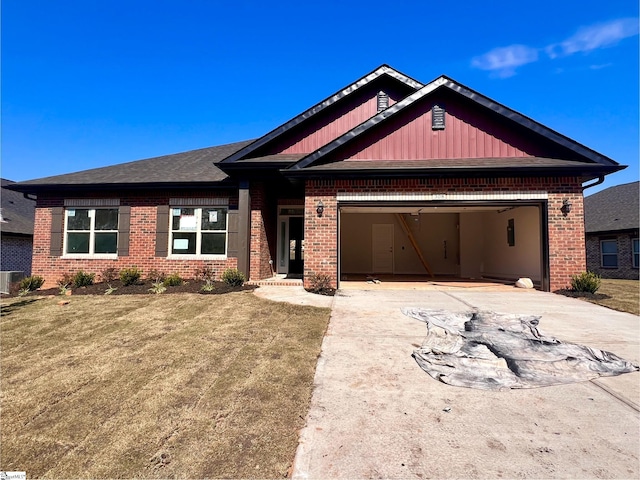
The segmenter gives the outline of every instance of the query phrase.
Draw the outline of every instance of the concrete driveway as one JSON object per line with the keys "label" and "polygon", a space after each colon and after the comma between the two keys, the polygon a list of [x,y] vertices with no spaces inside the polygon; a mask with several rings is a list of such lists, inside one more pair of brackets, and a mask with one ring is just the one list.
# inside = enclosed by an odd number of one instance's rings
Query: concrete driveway
{"label": "concrete driveway", "polygon": [[542,315],[538,329],[544,334],[614,352],[629,361],[640,362],[640,317],[617,312],[582,301],[548,293],[505,288],[495,292],[466,289],[420,290],[341,290],[334,299],[331,320],[317,368],[312,405],[296,456],[293,477],[318,479],[351,478],[640,478],[640,373],[633,373],[570,385],[498,392],[452,387],[434,380],[410,357],[426,336],[426,325],[401,314],[401,307],[414,306],[455,311],[481,310]]}

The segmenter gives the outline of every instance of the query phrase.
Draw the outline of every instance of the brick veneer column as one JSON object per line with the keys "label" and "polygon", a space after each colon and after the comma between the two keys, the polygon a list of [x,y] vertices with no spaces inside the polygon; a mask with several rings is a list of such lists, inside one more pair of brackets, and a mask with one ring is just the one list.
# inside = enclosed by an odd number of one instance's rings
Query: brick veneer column
{"label": "brick veneer column", "polygon": [[[316,180],[307,182],[305,188],[305,223],[304,227],[305,249],[304,272],[304,285],[308,288],[311,284],[311,279],[315,274],[329,275],[333,286],[337,286],[338,258],[337,220],[338,216],[337,203],[337,192],[334,180]],[[322,216],[318,216],[316,209],[320,201],[324,204],[324,211]]]}
{"label": "brick veneer column", "polygon": [[251,215],[250,268],[250,277],[253,281],[271,277],[271,268],[269,261],[271,258],[265,222],[268,217],[266,210],[268,207],[265,196],[265,187],[262,182],[251,183]]}
{"label": "brick veneer column", "polygon": [[[549,193],[548,208],[549,262],[550,276],[550,290],[554,291],[565,288],[570,286],[571,276],[586,270],[586,251],[584,229],[584,217],[583,196],[579,184],[572,191]],[[571,212],[565,216],[561,210],[565,198],[572,203]],[[566,187],[559,190],[572,190]]]}

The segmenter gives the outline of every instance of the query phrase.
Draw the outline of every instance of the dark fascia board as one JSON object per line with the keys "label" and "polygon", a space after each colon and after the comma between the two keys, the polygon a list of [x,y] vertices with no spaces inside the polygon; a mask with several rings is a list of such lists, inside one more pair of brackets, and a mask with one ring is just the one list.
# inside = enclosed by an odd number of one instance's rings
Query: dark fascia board
{"label": "dark fascia board", "polygon": [[450,178],[462,178],[524,177],[569,176],[583,177],[583,182],[626,168],[626,166],[610,166],[595,165],[587,167],[583,164],[577,167],[565,166],[552,168],[546,167],[490,167],[482,168],[476,167],[418,168],[364,168],[359,170],[325,169],[321,170],[305,169],[285,169],[280,172],[285,176],[291,178],[307,178],[311,179],[332,178],[435,178],[443,177]]}
{"label": "dark fascia board", "polygon": [[219,182],[173,182],[161,183],[157,182],[137,183],[115,183],[75,184],[28,184],[24,185],[18,184],[5,187],[25,194],[41,194],[54,192],[68,195],[71,191],[76,192],[99,191],[130,190],[156,190],[161,189],[166,190],[195,189],[199,188],[212,189],[222,189],[237,188],[237,183],[229,179],[226,179]]}
{"label": "dark fascia board", "polygon": [[400,72],[385,64],[379,67],[350,85],[328,97],[299,115],[278,127],[237,152],[222,160],[218,165],[221,169],[242,158],[296,126],[328,107],[383,75],[387,75],[417,90],[421,89],[424,85],[416,80]]}
{"label": "dark fascia board", "polygon": [[257,162],[243,161],[241,162],[225,165],[225,171],[228,172],[236,171],[257,170],[278,170],[285,169],[292,165],[292,164],[296,162],[289,161],[277,162],[271,162],[267,163],[263,162]]}
{"label": "dark fascia board", "polygon": [[627,228],[625,229],[613,230],[591,231],[585,231],[585,235],[590,236],[608,236],[623,235],[638,236],[640,232],[640,228]]}
{"label": "dark fascia board", "polygon": [[290,170],[298,170],[310,166],[321,158],[389,118],[427,96],[439,88],[446,88],[461,95],[490,110],[560,145],[565,147],[598,164],[615,167],[620,165],[617,162],[531,119],[443,75],[427,84],[421,89],[357,126],[331,142],[305,157],[290,167]]}

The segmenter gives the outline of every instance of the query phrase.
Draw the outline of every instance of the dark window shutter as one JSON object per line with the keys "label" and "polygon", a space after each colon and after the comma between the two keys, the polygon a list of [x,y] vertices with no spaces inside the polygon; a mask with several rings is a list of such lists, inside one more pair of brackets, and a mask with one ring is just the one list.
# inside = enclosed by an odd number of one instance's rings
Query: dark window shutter
{"label": "dark window shutter", "polygon": [[156,240],[155,257],[164,257],[168,256],[169,230],[169,205],[159,205],[157,209]]}
{"label": "dark window shutter", "polygon": [[118,241],[117,252],[118,256],[129,256],[129,246],[130,224],[130,216],[131,206],[120,206],[118,214]]}
{"label": "dark window shutter", "polygon": [[50,248],[50,255],[58,257],[62,255],[64,224],[64,207],[54,207],[51,209],[52,217],[51,229]]}
{"label": "dark window shutter", "polygon": [[228,235],[227,256],[237,258],[238,254],[238,237],[239,217],[238,210],[228,210]]}

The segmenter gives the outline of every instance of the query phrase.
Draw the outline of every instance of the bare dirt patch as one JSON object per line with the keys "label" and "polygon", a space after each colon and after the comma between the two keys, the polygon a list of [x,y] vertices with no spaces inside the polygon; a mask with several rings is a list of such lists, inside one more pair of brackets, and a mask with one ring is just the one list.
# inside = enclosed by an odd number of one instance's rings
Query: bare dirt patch
{"label": "bare dirt patch", "polygon": [[308,409],[317,357],[329,317],[330,310],[265,301],[246,291],[214,296],[194,294],[171,295],[77,296],[73,294],[66,305],[59,305],[60,297],[3,298],[0,337],[2,343],[0,391],[3,424],[0,433],[0,453],[4,470],[26,471],[30,479],[43,476],[59,478],[176,478],[281,478],[287,475],[297,447],[298,434]]}

